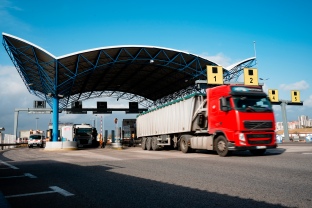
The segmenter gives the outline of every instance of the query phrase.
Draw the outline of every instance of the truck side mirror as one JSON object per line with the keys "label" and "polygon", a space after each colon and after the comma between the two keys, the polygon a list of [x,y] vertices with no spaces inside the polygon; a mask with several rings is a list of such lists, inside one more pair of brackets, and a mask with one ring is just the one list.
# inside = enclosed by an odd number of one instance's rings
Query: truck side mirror
{"label": "truck side mirror", "polygon": [[226,112],[230,110],[229,106],[227,105],[227,101],[225,97],[222,97],[221,100],[221,110]]}

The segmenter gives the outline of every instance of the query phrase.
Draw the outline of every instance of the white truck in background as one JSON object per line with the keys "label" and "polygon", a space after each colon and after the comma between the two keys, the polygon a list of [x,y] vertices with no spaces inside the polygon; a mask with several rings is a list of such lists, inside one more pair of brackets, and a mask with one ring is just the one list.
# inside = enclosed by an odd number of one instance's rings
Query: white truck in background
{"label": "white truck in background", "polygon": [[33,134],[37,134],[44,135],[44,131],[40,130],[20,130],[19,135],[19,139],[18,137],[16,142],[19,143],[28,143],[28,141],[31,135]]}
{"label": "white truck in background", "polygon": [[28,147],[31,148],[36,146],[37,147],[44,148],[46,144],[46,137],[45,139],[44,131],[36,130],[38,131],[30,131],[30,134],[28,140]]}
{"label": "white truck in background", "polygon": [[61,140],[64,141],[76,141],[78,147],[92,146],[93,145],[96,143],[96,136],[97,132],[95,135],[96,129],[94,128],[89,124],[74,124],[72,125],[66,125],[62,127],[61,134]]}

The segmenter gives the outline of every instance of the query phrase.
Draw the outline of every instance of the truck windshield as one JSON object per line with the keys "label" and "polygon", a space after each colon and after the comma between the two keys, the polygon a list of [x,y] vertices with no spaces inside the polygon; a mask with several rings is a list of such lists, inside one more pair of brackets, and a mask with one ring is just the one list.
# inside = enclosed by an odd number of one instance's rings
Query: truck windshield
{"label": "truck windshield", "polygon": [[76,135],[84,136],[88,136],[92,134],[92,129],[90,128],[78,128],[76,131]]}
{"label": "truck windshield", "polygon": [[270,102],[267,97],[233,97],[234,105],[235,105],[235,109],[242,112],[272,112],[272,106]]}
{"label": "truck windshield", "polygon": [[35,140],[41,139],[41,135],[30,135],[29,141],[30,140],[36,139]]}

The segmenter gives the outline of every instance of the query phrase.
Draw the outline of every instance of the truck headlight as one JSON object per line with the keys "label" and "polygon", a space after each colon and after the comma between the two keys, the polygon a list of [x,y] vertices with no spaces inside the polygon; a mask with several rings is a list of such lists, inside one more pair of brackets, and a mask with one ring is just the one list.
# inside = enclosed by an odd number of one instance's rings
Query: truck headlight
{"label": "truck headlight", "polygon": [[245,137],[243,133],[240,133],[239,136],[239,141],[241,145],[246,145],[246,141]]}

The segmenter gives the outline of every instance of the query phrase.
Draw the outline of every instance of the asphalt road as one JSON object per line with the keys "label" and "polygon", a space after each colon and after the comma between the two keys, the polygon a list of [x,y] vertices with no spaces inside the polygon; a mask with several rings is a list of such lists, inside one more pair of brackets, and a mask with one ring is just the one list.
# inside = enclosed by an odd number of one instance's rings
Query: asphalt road
{"label": "asphalt road", "polygon": [[263,156],[253,156],[246,152],[239,152],[230,157],[222,158],[212,152],[207,151],[185,154],[174,150],[150,151],[144,151],[139,147],[116,150],[109,148],[88,149],[73,151],[49,151],[42,149],[17,148],[0,152],[0,207],[77,207],[208,207],[293,207],[312,208],[312,144],[291,143],[280,145],[278,149],[270,150]]}

